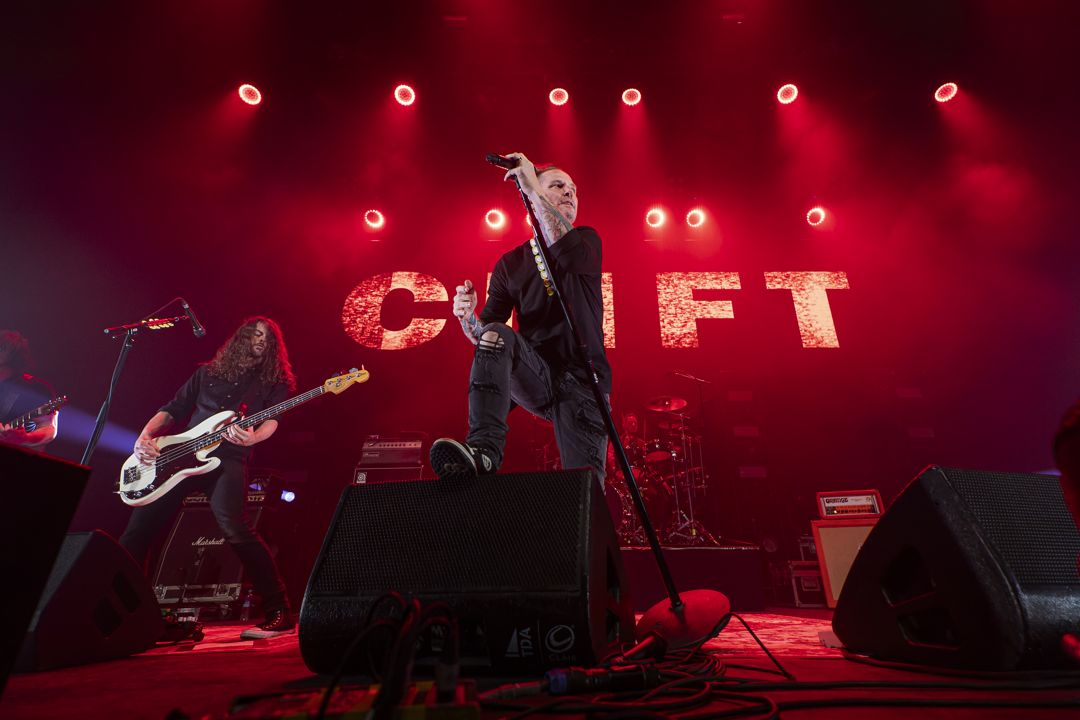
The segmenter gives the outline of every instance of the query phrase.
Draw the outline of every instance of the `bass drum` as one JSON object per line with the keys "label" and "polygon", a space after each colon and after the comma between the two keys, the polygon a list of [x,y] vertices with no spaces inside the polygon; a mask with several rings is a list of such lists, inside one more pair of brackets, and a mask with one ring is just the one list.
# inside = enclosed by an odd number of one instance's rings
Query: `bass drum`
{"label": "bass drum", "polygon": [[675,522],[675,505],[674,491],[666,479],[657,473],[649,471],[641,474],[635,474],[640,486],[643,500],[651,521],[659,536],[663,538],[673,529]]}
{"label": "bass drum", "polygon": [[632,499],[623,479],[612,476],[608,478],[605,484],[605,498],[616,534],[622,544],[626,544],[632,535],[635,522],[635,516]]}

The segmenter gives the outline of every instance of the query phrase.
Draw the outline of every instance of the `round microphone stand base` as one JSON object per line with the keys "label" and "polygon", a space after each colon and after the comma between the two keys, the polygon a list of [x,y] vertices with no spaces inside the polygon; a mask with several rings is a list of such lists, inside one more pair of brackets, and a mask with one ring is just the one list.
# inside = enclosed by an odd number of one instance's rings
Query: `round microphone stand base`
{"label": "round microphone stand base", "polygon": [[731,605],[729,599],[723,594],[714,590],[700,589],[679,593],[683,605],[675,610],[669,598],[665,598],[653,606],[641,617],[636,627],[636,638],[641,639],[653,631],[666,641],[670,650],[697,646],[714,637],[724,628],[730,619]]}

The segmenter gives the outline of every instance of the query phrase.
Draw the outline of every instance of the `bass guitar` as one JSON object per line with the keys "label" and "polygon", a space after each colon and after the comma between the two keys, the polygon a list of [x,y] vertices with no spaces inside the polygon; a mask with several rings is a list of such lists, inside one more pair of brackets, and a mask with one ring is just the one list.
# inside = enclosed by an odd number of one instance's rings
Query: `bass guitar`
{"label": "bass guitar", "polygon": [[209,473],[220,465],[221,459],[209,455],[223,442],[226,429],[233,425],[247,429],[328,392],[338,394],[354,384],[366,382],[370,373],[362,367],[359,371],[354,368],[347,373],[329,379],[316,388],[246,417],[238,417],[236,412],[230,410],[219,412],[179,434],[155,438],[161,454],[150,463],[142,463],[134,453],[126,460],[121,469],[118,493],[124,503],[131,506],[147,505],[161,498],[188,477]]}
{"label": "bass guitar", "polygon": [[27,432],[31,432],[37,428],[36,420],[52,413],[68,402],[68,398],[66,395],[51,399],[47,402],[23,415],[13,420],[8,424],[11,429],[24,428]]}

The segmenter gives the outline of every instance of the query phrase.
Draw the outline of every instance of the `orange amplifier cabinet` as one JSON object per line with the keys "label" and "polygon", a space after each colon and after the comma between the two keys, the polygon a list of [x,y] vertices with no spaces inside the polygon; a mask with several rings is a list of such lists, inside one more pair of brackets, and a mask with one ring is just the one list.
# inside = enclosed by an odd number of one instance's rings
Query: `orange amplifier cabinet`
{"label": "orange amplifier cabinet", "polygon": [[874,515],[866,517],[846,517],[824,520],[813,520],[811,524],[818,557],[826,604],[830,608],[834,608],[852,564],[867,537],[878,520]]}

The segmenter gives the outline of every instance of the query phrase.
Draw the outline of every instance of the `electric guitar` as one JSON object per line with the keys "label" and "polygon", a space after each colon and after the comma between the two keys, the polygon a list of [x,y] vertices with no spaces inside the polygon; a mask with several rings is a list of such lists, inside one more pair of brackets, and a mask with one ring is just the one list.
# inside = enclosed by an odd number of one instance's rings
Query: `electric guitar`
{"label": "electric guitar", "polygon": [[152,463],[142,463],[134,453],[126,460],[121,469],[118,493],[124,503],[131,506],[147,505],[159,499],[188,477],[209,473],[220,465],[221,459],[209,456],[223,442],[226,429],[234,425],[247,429],[328,392],[338,395],[353,384],[366,382],[369,378],[368,370],[354,368],[347,373],[329,379],[316,388],[246,417],[238,417],[236,412],[228,410],[217,413],[179,434],[155,438],[161,453]]}
{"label": "electric guitar", "polygon": [[24,428],[27,432],[31,432],[37,428],[37,424],[35,420],[52,413],[68,402],[68,396],[61,396],[52,399],[40,406],[13,420],[8,424],[11,429]]}

